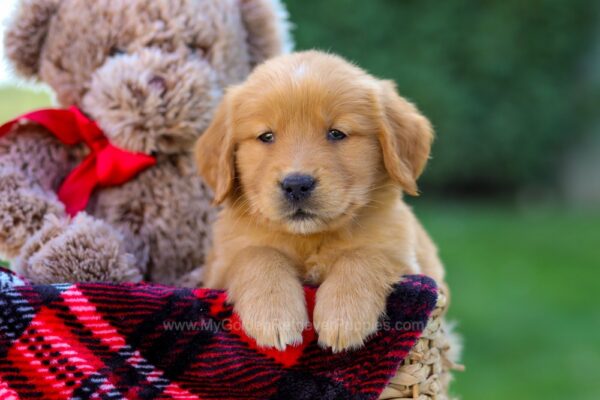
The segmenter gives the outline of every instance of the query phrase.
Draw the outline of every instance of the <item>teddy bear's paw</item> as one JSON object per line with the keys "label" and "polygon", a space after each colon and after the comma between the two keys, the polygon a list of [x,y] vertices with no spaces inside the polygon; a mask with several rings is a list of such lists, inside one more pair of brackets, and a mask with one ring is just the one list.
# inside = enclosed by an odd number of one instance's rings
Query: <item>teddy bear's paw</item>
{"label": "teddy bear's paw", "polygon": [[382,314],[384,305],[379,303],[375,298],[368,298],[360,299],[342,290],[333,292],[331,287],[322,286],[318,293],[313,316],[314,326],[318,336],[319,345],[325,348],[331,348],[334,353],[359,348],[363,346],[366,339],[377,331],[379,318]]}
{"label": "teddy bear's paw", "polygon": [[302,343],[302,333],[309,323],[305,302],[302,293],[298,296],[289,295],[279,298],[271,293],[253,299],[249,299],[236,303],[235,311],[239,314],[245,333],[254,339],[258,346],[283,350],[289,345],[297,345]]}
{"label": "teddy bear's paw", "polygon": [[32,237],[43,226],[46,215],[64,215],[64,207],[53,194],[49,194],[38,188],[24,187],[24,183],[17,176],[0,174],[0,252],[12,258],[18,254],[28,239]]}
{"label": "teddy bear's paw", "polygon": [[35,283],[88,282],[100,281],[117,282],[136,282],[141,280],[142,276],[139,269],[135,266],[134,257],[124,252],[122,235],[105,222],[95,219],[82,212],[71,221],[66,218],[47,217],[41,230],[28,241],[22,250],[16,264],[17,270]]}

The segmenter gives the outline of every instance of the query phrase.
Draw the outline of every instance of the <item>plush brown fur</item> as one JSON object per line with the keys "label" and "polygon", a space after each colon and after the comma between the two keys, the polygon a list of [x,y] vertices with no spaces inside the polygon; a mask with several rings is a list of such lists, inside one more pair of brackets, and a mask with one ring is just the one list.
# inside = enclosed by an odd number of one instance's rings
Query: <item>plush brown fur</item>
{"label": "plush brown fur", "polygon": [[21,75],[48,83],[62,106],[76,105],[97,121],[113,144],[129,151],[156,155],[158,163],[129,183],[97,192],[85,213],[72,220],[67,218],[54,193],[67,174],[85,155],[84,148],[66,148],[40,127],[26,124],[0,140],[0,252],[16,259],[16,266],[28,277],[37,282],[88,280],[129,281],[145,278],[167,284],[197,285],[201,277],[200,268],[210,241],[209,226],[213,217],[209,190],[195,174],[191,145],[207,127],[225,86],[243,80],[255,65],[281,52],[284,45],[283,29],[278,28],[281,21],[273,0],[22,0],[6,33],[5,42],[7,55]]}
{"label": "plush brown fur", "polygon": [[[226,288],[247,331],[261,345],[281,348],[301,341],[302,328],[308,323],[301,282],[319,283],[313,321],[321,344],[338,351],[362,345],[364,339],[375,331],[391,287],[403,274],[424,273],[442,282],[444,273],[434,245],[402,199],[402,189],[411,194],[417,194],[416,181],[427,161],[433,136],[430,124],[413,105],[398,95],[392,83],[375,79],[337,56],[311,51],[275,58],[258,67],[246,82],[229,90],[210,127],[197,143],[196,152],[200,172],[216,194],[216,201],[226,204],[215,225],[214,248],[206,273],[206,284],[211,287]],[[292,172],[313,175],[319,182],[304,209],[311,217],[297,220],[291,217],[296,210],[284,200],[280,185],[283,177]],[[349,137],[339,142],[327,141],[327,132],[331,129],[343,130]],[[274,143],[265,143],[256,139],[265,131],[275,134]]]}

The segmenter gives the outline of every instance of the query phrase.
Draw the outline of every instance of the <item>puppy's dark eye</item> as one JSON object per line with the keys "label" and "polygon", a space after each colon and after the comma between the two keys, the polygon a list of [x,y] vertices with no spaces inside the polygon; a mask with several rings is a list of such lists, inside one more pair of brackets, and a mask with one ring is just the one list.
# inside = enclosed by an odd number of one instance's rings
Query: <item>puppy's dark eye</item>
{"label": "puppy's dark eye", "polygon": [[327,135],[327,139],[331,141],[339,141],[344,139],[348,136],[345,133],[339,130],[335,129],[332,129],[328,131]]}
{"label": "puppy's dark eye", "polygon": [[109,55],[110,57],[124,55],[125,53],[126,52],[122,49],[118,47],[112,47],[109,51]]}
{"label": "puppy's dark eye", "polygon": [[258,137],[258,141],[259,140],[265,143],[273,143],[275,139],[275,137],[274,133],[270,132],[265,132]]}

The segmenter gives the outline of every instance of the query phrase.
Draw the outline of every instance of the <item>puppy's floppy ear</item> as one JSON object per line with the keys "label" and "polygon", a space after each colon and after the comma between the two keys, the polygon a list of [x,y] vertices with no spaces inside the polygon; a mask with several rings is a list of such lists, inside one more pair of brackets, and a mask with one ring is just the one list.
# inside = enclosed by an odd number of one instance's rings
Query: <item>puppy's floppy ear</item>
{"label": "puppy's floppy ear", "polygon": [[287,10],[281,0],[239,0],[242,14],[242,20],[247,32],[247,41],[249,49],[250,61],[253,67],[272,57],[292,51],[293,45],[290,33],[291,25],[289,22]]}
{"label": "puppy's floppy ear", "polygon": [[13,16],[5,34],[4,44],[8,58],[10,59],[19,73],[25,77],[30,78],[36,77],[39,71],[41,54],[44,46],[52,18],[58,10],[61,0],[22,0]]}
{"label": "puppy's floppy ear", "polygon": [[232,89],[229,89],[218,108],[211,124],[196,143],[195,152],[196,161],[200,175],[204,178],[205,182],[210,186],[214,193],[214,200],[215,204],[221,204],[228,196],[232,192],[235,175],[235,161],[234,157],[235,147],[231,118],[231,104],[233,96]]}
{"label": "puppy's floppy ear", "polygon": [[383,152],[384,165],[391,178],[399,184],[405,192],[414,196],[418,195],[417,180],[424,168],[428,159],[434,135],[432,127],[428,119],[423,116],[414,105],[398,95],[394,81],[380,81],[379,99],[381,118],[382,123],[378,132],[378,136]]}

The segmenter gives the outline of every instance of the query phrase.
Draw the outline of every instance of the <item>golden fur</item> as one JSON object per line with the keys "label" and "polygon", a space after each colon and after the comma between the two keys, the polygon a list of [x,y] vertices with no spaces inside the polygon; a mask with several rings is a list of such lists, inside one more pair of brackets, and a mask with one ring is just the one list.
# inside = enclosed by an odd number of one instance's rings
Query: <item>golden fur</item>
{"label": "golden fur", "polygon": [[[392,285],[404,274],[424,273],[442,282],[443,270],[434,245],[402,199],[402,191],[417,195],[416,180],[425,166],[433,136],[430,124],[412,104],[399,96],[391,82],[378,80],[337,56],[310,51],[279,57],[260,65],[246,82],[229,89],[211,125],[198,142],[196,150],[200,173],[214,190],[216,203],[225,203],[214,228],[214,248],[205,274],[207,286],[226,289],[247,331],[260,345],[280,348],[302,341],[301,333],[308,320],[302,288],[302,282],[319,284],[313,320],[320,344],[339,351],[360,346],[375,330]],[[318,183],[308,202],[302,207],[311,217],[294,220],[294,209],[283,199],[280,186],[283,177],[292,172],[313,175]],[[330,129],[337,129],[349,135],[343,140],[333,141],[326,139]],[[273,132],[274,143],[264,143],[256,138],[265,132]]]}

